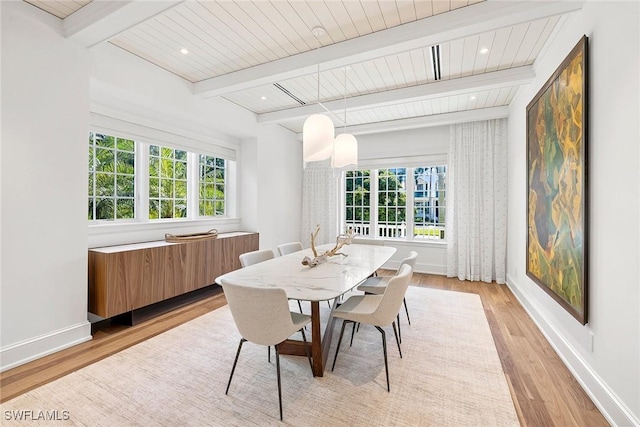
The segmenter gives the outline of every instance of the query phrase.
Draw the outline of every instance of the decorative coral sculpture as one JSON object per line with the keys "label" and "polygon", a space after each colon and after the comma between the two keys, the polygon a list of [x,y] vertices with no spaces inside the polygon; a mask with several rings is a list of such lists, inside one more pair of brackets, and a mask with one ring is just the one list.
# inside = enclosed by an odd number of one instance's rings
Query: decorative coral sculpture
{"label": "decorative coral sculpture", "polygon": [[327,261],[328,258],[336,255],[347,256],[349,255],[339,252],[338,252],[343,246],[351,244],[356,234],[353,228],[348,229],[347,233],[338,235],[336,238],[336,243],[333,248],[319,255],[315,247],[315,240],[321,227],[318,225],[314,233],[311,233],[311,247],[314,257],[312,258],[305,256],[301,264],[311,267],[314,267]]}

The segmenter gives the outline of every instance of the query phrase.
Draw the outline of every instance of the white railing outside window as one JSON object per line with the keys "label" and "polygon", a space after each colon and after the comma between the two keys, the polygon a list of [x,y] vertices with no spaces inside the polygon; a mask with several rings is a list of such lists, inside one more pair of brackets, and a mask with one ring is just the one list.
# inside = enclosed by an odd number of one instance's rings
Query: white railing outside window
{"label": "white railing outside window", "polygon": [[446,191],[446,165],[425,167],[376,169],[345,172],[344,178],[344,197],[341,217],[347,228],[353,228],[357,234],[365,237],[422,241],[442,241],[445,237]]}

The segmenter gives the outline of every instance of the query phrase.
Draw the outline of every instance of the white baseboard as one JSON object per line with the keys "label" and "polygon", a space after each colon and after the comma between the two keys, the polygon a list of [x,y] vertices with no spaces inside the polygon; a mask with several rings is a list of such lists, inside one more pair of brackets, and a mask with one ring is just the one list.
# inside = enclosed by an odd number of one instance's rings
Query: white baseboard
{"label": "white baseboard", "polygon": [[[416,263],[414,270],[415,272],[420,273],[440,275],[446,275],[446,266],[434,264]],[[401,261],[389,261],[383,265],[382,269],[398,270],[400,266]]]}
{"label": "white baseboard", "polygon": [[631,412],[585,360],[554,326],[548,319],[537,304],[526,297],[511,276],[507,274],[507,285],[561,359],[610,424],[614,426],[640,426],[640,420],[634,416]]}
{"label": "white baseboard", "polygon": [[91,330],[91,324],[86,321],[56,331],[23,341],[4,347],[0,349],[0,373],[7,370],[45,356],[92,339]]}

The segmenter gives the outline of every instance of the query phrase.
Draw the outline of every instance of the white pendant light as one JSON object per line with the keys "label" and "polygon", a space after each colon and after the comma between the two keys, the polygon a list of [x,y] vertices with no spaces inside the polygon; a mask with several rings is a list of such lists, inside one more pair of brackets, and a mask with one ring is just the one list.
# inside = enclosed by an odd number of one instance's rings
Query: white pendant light
{"label": "white pendant light", "polygon": [[351,134],[346,133],[347,122],[346,113],[347,77],[346,78],[347,66],[344,70],[345,75],[344,86],[344,132],[335,138],[333,145],[332,168],[354,168],[357,166],[358,152],[358,146],[356,138]]}
{"label": "white pendant light", "polygon": [[335,138],[333,150],[332,165],[333,168],[345,168],[357,166],[358,151],[357,140],[352,134],[344,133],[339,135]]}
{"label": "white pendant light", "polygon": [[328,116],[321,114],[313,114],[306,119],[303,126],[303,154],[304,162],[320,161],[325,160],[331,157],[333,149],[333,143],[335,135],[335,129],[332,121]]}
{"label": "white pendant light", "polygon": [[[328,159],[332,156],[335,134],[335,130],[332,120],[327,116],[323,114],[313,114],[306,119],[303,126],[303,158],[304,162],[320,161]],[[312,30],[318,42],[318,53],[320,45],[319,37],[326,33],[322,27],[316,27]],[[318,89],[318,105],[320,105],[320,63],[318,57],[317,77]]]}

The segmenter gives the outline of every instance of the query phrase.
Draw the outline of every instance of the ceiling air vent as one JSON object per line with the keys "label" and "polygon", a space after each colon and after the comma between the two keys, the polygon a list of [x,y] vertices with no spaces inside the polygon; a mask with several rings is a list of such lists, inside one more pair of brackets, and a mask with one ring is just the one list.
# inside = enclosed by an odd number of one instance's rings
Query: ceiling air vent
{"label": "ceiling air vent", "polygon": [[305,105],[305,102],[300,99],[294,95],[288,90],[278,83],[274,83],[274,86],[280,90],[288,96],[297,102],[301,105]]}
{"label": "ceiling air vent", "polygon": [[440,45],[431,46],[431,60],[434,77],[435,81],[441,80],[441,54]]}

